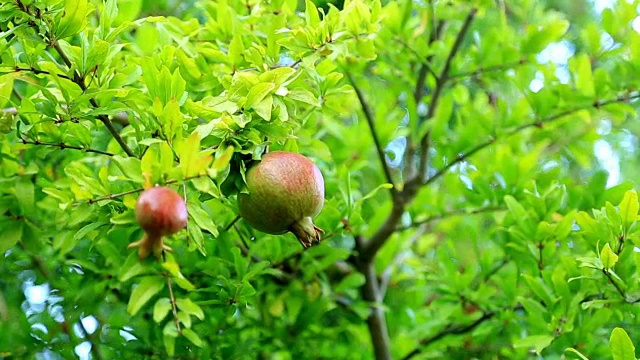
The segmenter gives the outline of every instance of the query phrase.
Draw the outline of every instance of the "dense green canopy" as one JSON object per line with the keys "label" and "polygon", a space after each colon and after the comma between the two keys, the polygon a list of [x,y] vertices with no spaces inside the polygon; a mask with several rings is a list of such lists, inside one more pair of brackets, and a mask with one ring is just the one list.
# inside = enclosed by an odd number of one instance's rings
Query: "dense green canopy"
{"label": "dense green canopy", "polygon": [[[347,0],[335,3],[291,0],[144,1],[133,0],[0,0],[0,255],[0,359],[130,359],[597,359],[636,360],[633,343],[640,344],[640,245],[637,196],[640,77],[640,1]],[[292,234],[268,235],[254,229],[238,216],[237,194],[247,191],[245,172],[269,150],[297,152],[311,159],[324,175],[326,200],[314,223],[326,231],[320,244],[305,250]],[[174,251],[141,260],[129,245],[144,236],[134,214],[138,193],[156,184],[175,189],[187,201],[188,227],[164,240]]]}

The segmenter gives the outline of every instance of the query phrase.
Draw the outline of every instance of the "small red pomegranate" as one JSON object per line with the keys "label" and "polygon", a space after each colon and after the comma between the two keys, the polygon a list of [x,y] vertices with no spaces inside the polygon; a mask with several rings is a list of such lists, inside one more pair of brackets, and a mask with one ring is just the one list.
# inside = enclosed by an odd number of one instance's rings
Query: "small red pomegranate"
{"label": "small red pomegranate", "polygon": [[258,230],[267,233],[277,235],[291,231],[306,249],[320,240],[320,234],[324,231],[313,224],[312,218],[316,216],[322,209],[324,200],[324,182],[323,177],[316,165],[304,156],[294,153],[282,151],[274,151],[263,156],[261,161],[249,169],[246,175],[246,180],[249,194],[240,193],[238,197],[240,214],[249,224]]}
{"label": "small red pomegranate", "polygon": [[137,200],[136,209],[136,218],[145,233],[142,239],[129,245],[128,248],[138,247],[138,254],[140,259],[144,259],[152,252],[158,258],[160,258],[163,250],[171,251],[171,248],[163,244],[163,237],[174,234],[186,226],[188,218],[188,214],[185,202],[178,193],[171,189],[164,187],[154,187],[144,191]]}

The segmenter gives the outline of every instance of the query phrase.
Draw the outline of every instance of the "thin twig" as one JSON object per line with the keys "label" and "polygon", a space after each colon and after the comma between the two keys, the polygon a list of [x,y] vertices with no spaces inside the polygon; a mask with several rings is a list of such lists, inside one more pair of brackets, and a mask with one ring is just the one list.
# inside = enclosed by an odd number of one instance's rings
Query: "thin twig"
{"label": "thin twig", "polygon": [[105,151],[97,149],[91,148],[87,148],[73,145],[69,145],[64,143],[55,143],[39,141],[39,140],[34,141],[23,139],[20,141],[24,144],[28,144],[40,146],[48,146],[60,148],[62,150],[66,149],[77,150],[84,151],[82,152],[96,153],[109,156],[114,156],[115,154]]}
{"label": "thin twig", "polygon": [[14,72],[20,72],[22,71],[27,72],[31,72],[37,75],[43,74],[47,75],[51,75],[66,79],[70,81],[73,81],[73,79],[66,75],[62,74],[55,74],[48,71],[41,70],[33,68],[33,67],[29,68],[25,68],[18,67],[14,68]]}
{"label": "thin twig", "polygon": [[[135,153],[131,150],[119,133],[114,127],[107,115],[98,115],[97,117],[105,126],[112,136],[128,156],[135,157]],[[48,43],[58,54],[69,69],[72,69],[72,63],[57,41],[53,41]],[[81,88],[84,93],[88,89],[84,81],[84,77],[81,76],[78,71],[74,70],[73,78],[69,79]],[[28,10],[28,9],[20,0],[16,0],[16,4],[18,5],[19,9],[29,15],[31,15]],[[90,98],[89,101],[94,108],[99,108],[100,106],[94,98]],[[39,30],[35,23],[30,24],[39,35]],[[46,43],[46,38],[52,39],[51,34],[47,33],[43,39]]]}
{"label": "thin twig", "polygon": [[[426,347],[440,340],[445,337],[452,335],[459,335],[471,332],[473,330],[481,324],[493,318],[497,314],[494,312],[485,312],[481,317],[470,323],[465,325],[456,325],[450,324],[442,330],[434,335],[428,338],[424,339],[420,341],[420,347]],[[412,351],[403,357],[402,360],[408,360],[421,353],[421,348],[417,348]]]}
{"label": "thin twig", "polygon": [[174,318],[174,322],[178,333],[181,334],[180,322],[178,316],[177,311],[176,300],[173,291],[172,284],[170,276],[166,273],[167,283],[168,287],[170,296],[170,302],[172,306],[172,311]]}
{"label": "thin twig", "polygon": [[[540,128],[544,125],[573,114],[579,111],[600,107],[615,103],[626,102],[640,98],[640,92],[630,93],[611,99],[601,101],[597,101],[590,105],[567,110],[549,116],[543,119],[538,120],[519,126],[500,137],[501,138],[507,138],[516,134],[517,134],[526,129],[534,127]],[[498,137],[493,137],[485,142],[478,144],[470,150],[465,153],[461,154],[448,164],[439,170],[422,184],[427,185],[433,182],[448,172],[448,170],[457,164],[462,162],[481,150],[495,143],[498,139]]]}
{"label": "thin twig", "polygon": [[501,206],[489,206],[480,208],[469,211],[468,209],[457,209],[433,215],[421,220],[413,222],[405,226],[399,227],[395,231],[402,231],[414,228],[435,221],[444,219],[455,216],[464,215],[473,215],[485,213],[501,211],[505,210],[505,208]]}
{"label": "thin twig", "polygon": [[[425,121],[429,121],[434,117],[441,94],[448,79],[450,69],[452,61],[460,48],[464,39],[477,12],[477,8],[472,8],[466,18],[462,26],[446,59],[440,74],[436,80],[436,85],[432,96],[431,101],[426,117]],[[417,176],[415,181],[419,183],[423,182],[426,176],[427,169],[428,153],[430,141],[430,132],[428,131],[421,140],[419,163]]]}
{"label": "thin twig", "polygon": [[[389,184],[394,184],[390,169],[386,160],[383,147],[378,136],[375,125],[375,116],[371,107],[365,98],[364,95],[349,72],[346,72],[347,77],[355,91],[363,111],[364,115],[369,127],[380,163],[381,163],[386,180]],[[390,189],[392,194],[396,193],[395,186]]]}
{"label": "thin twig", "polygon": [[[74,207],[75,206],[79,205],[85,202],[91,204],[101,201],[106,200],[111,200],[127,195],[136,193],[141,192],[145,190],[145,188],[137,188],[134,189],[118,193],[108,195],[101,197],[84,200],[74,203]],[[186,181],[205,176],[208,176],[208,174],[199,174],[191,176],[181,179],[175,179],[166,181],[161,185],[168,185],[177,183],[182,181]]]}
{"label": "thin twig", "polygon": [[223,231],[225,232],[231,229],[231,227],[233,227],[236,222],[240,220],[241,216],[240,215],[236,215],[233,220],[226,226],[225,227]]}
{"label": "thin twig", "polygon": [[[425,89],[426,75],[431,74],[436,79],[438,78],[438,74],[434,71],[430,65],[434,55],[430,55],[421,64],[413,94],[416,114],[418,113],[422,98],[424,95]],[[415,177],[417,171],[413,159],[415,151],[415,145],[411,136],[406,137],[407,144],[405,148],[404,158],[405,168],[405,175],[407,179],[411,179]],[[435,21],[433,22],[437,22],[437,26],[433,24],[428,44],[430,48],[434,42],[440,39],[446,22],[444,20],[440,21]]]}
{"label": "thin twig", "polygon": [[519,60],[520,61],[501,64],[484,67],[481,67],[475,70],[463,72],[452,74],[448,76],[448,80],[454,80],[452,79],[471,77],[480,75],[485,73],[502,71],[510,69],[527,63],[527,59],[523,58]]}

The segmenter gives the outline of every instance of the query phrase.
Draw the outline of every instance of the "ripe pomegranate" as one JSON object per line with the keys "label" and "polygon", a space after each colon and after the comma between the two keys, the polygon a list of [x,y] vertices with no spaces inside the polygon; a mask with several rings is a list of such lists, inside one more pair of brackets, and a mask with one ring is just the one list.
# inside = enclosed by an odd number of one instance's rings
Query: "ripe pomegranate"
{"label": "ripe pomegranate", "polygon": [[261,161],[249,169],[246,175],[248,194],[241,193],[238,197],[240,215],[252,226],[258,230],[267,233],[277,235],[291,231],[305,248],[312,246],[314,242],[320,242],[320,234],[323,230],[314,225],[312,219],[322,210],[324,199],[324,182],[323,177],[316,165],[304,156],[294,153],[282,151],[274,151],[263,156]]}
{"label": "ripe pomegranate", "polygon": [[144,191],[137,200],[136,209],[136,218],[145,233],[142,239],[129,245],[128,248],[138,247],[138,254],[140,259],[144,259],[152,252],[158,259],[162,254],[163,250],[170,251],[173,249],[163,244],[163,237],[174,234],[186,226],[188,218],[187,208],[185,203],[178,193],[171,189],[164,187],[154,187]]}

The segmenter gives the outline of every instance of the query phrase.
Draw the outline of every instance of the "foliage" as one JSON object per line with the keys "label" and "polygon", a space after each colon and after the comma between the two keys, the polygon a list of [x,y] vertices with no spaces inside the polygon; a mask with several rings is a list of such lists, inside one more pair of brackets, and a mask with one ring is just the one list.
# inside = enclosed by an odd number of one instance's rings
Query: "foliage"
{"label": "foliage", "polygon": [[[640,247],[639,204],[632,180],[637,173],[637,116],[640,81],[640,35],[637,30],[638,1],[620,1],[598,14],[584,1],[582,7],[555,1],[414,1],[346,0],[340,9],[323,1],[321,11],[309,0],[186,1],[2,0],[0,8],[0,247],[5,259],[0,264],[0,358],[70,358],[79,357],[106,358],[291,358],[386,359],[550,358],[635,359],[640,311]],[[244,172],[267,151],[283,149],[312,157],[326,178],[326,202],[315,223],[327,232],[321,244],[304,251],[292,235],[273,236],[257,232],[237,217],[237,194],[246,191]],[[170,186],[186,198],[189,214],[188,228],[165,240],[175,252],[142,261],[126,246],[143,236],[133,216],[137,193],[156,184]],[[609,177],[593,148],[612,148],[609,158],[626,160],[622,182]],[[565,62],[554,57],[553,48],[570,52]]]}

